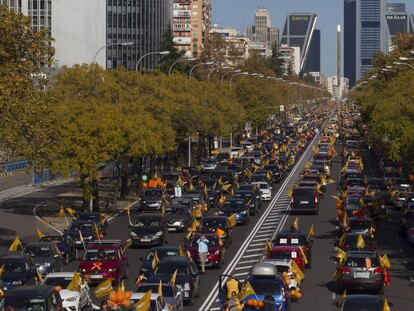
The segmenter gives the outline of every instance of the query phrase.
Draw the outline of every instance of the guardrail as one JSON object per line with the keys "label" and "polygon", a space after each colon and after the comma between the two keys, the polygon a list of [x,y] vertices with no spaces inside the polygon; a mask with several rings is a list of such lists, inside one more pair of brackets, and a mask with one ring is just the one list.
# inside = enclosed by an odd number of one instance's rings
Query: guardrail
{"label": "guardrail", "polygon": [[0,166],[0,173],[1,171],[6,172],[11,172],[24,169],[28,167],[30,165],[30,161],[26,160],[19,160],[21,161],[17,161],[5,163],[1,163]]}

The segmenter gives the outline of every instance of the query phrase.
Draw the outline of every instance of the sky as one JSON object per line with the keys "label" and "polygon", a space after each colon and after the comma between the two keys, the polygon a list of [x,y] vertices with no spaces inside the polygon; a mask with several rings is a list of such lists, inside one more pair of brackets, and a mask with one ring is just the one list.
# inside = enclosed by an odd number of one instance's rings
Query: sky
{"label": "sky", "polygon": [[[212,23],[217,23],[221,26],[236,28],[244,32],[247,25],[253,24],[255,11],[259,5],[265,7],[269,12],[272,18],[272,24],[280,29],[281,34],[283,25],[287,13],[314,13],[318,14],[317,28],[321,29],[321,72],[330,76],[335,75],[336,71],[336,29],[338,24],[343,25],[343,0],[212,0],[213,12]],[[405,2],[407,6],[407,11],[414,12],[414,0],[403,0],[399,1],[388,1],[391,2]]]}

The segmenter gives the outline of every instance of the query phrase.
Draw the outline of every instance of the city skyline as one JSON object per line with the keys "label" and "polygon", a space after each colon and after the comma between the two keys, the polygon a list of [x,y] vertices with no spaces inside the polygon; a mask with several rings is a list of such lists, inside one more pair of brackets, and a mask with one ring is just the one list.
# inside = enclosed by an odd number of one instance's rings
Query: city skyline
{"label": "city skyline", "polygon": [[[303,0],[292,0],[288,2],[283,1],[265,0],[213,0],[212,7],[213,12],[212,19],[212,23],[217,23],[223,26],[236,28],[244,32],[246,27],[253,23],[255,13],[258,6],[264,6],[269,12],[271,16],[273,25],[282,30],[287,13],[314,13],[318,15],[317,28],[321,30],[321,72],[328,75],[336,75],[336,52],[332,53],[332,42],[336,42],[336,34],[337,24],[343,25],[343,19],[344,5],[343,0],[315,0],[311,1]],[[406,4],[406,10],[409,12],[414,12],[414,1],[401,0],[403,1],[387,1],[390,3],[401,2]],[[237,10],[233,9],[237,6]]]}

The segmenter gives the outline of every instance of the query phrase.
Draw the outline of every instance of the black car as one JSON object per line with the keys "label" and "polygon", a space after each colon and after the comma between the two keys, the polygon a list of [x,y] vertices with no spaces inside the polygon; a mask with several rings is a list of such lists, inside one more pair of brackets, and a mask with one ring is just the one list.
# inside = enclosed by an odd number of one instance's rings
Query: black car
{"label": "black car", "polygon": [[261,203],[260,199],[257,199],[252,191],[244,190],[240,190],[236,192],[234,196],[235,199],[243,199],[250,209],[250,215],[255,215],[258,211],[260,207],[260,203]]}
{"label": "black car", "polygon": [[254,194],[255,199],[259,200],[259,208],[263,207],[262,206],[262,202],[260,194],[260,190],[258,187],[258,186],[248,183],[243,183],[239,185],[238,191],[249,191],[253,194]]}
{"label": "black car", "polygon": [[188,209],[188,206],[181,204],[170,204],[166,207],[165,214],[167,225],[168,231],[179,232],[185,231],[187,227],[189,227],[192,222],[191,209]]}
{"label": "black car", "polygon": [[167,229],[167,225],[165,217],[161,214],[155,214],[145,213],[140,215],[136,218],[135,222],[131,227],[131,231],[130,236],[132,240],[132,245],[136,247],[141,246],[147,246],[162,245],[168,242]]}
{"label": "black car", "polygon": [[107,220],[101,213],[95,212],[83,212],[78,214],[77,220],[82,221],[89,221],[95,224],[97,227],[100,233],[107,235],[109,231],[109,224]]}
{"label": "black car", "polygon": [[48,242],[55,243],[57,247],[61,253],[64,261],[64,264],[68,264],[70,261],[74,261],[77,260],[78,256],[78,250],[76,246],[76,242],[69,236],[45,236],[38,240],[41,242]]}
{"label": "black car", "polygon": [[237,224],[241,224],[246,225],[249,223],[250,217],[250,205],[246,203],[244,199],[242,199],[232,198],[225,201],[225,202],[220,208],[218,212],[219,215],[222,216],[230,217],[231,215],[236,214],[236,220]]}
{"label": "black car", "polygon": [[337,311],[380,311],[384,310],[384,299],[382,296],[374,295],[347,295],[342,302],[337,302]]}
{"label": "black car", "polygon": [[144,190],[141,197],[141,203],[139,209],[139,211],[146,212],[152,212],[161,211],[161,209],[165,195],[165,191],[162,189],[147,189],[149,190]]}
{"label": "black car", "polygon": [[185,257],[178,257],[168,257],[160,261],[159,265],[157,267],[154,272],[153,276],[146,281],[149,283],[159,283],[160,279],[164,283],[170,282],[171,278],[175,271],[177,271],[176,281],[176,285],[184,292],[184,302],[189,305],[193,305],[195,297],[198,297],[200,293],[199,284],[199,272],[198,268],[196,264]]}
{"label": "black car", "polygon": [[23,251],[23,255],[30,257],[35,265],[39,274],[43,276],[49,273],[54,272],[61,272],[63,269],[63,259],[61,254],[57,247],[54,243],[48,242],[32,242],[27,244]]}
{"label": "black car", "polygon": [[314,187],[298,187],[293,189],[292,194],[290,205],[291,211],[293,213],[299,212],[302,213],[312,213],[317,214],[319,209],[319,195]]}
{"label": "black car", "polygon": [[3,302],[3,306],[4,310],[28,310],[51,311],[59,311],[63,310],[62,300],[58,291],[56,291],[54,286],[36,285],[28,285],[15,288],[7,292],[4,297]]}
{"label": "black car", "polygon": [[[77,220],[79,221],[74,221],[70,224],[68,228],[64,230],[63,235],[64,239],[68,237],[75,241],[77,249],[78,248],[84,248],[84,243],[85,245],[90,241],[97,240],[98,238],[97,234],[93,227],[95,225],[89,221],[83,221]],[[82,244],[81,237],[82,236],[84,241]]]}
{"label": "black car", "polygon": [[232,241],[232,230],[229,225],[228,220],[226,216],[208,216],[203,218],[200,224],[200,226],[198,230],[203,233],[217,233],[218,229],[225,231],[221,237],[221,238],[227,247]]}
{"label": "black car", "polygon": [[140,274],[142,274],[147,277],[153,274],[152,263],[156,252],[158,258],[161,260],[167,257],[178,256],[179,256],[179,248],[177,247],[160,246],[162,247],[152,247],[148,252],[145,257],[141,258],[142,264],[140,268]]}
{"label": "black car", "polygon": [[0,267],[4,266],[4,270],[1,275],[2,287],[0,287],[1,290],[6,291],[11,289],[17,286],[35,284],[37,275],[36,271],[36,267],[33,262],[31,258],[26,256],[20,255],[8,255],[0,257]]}

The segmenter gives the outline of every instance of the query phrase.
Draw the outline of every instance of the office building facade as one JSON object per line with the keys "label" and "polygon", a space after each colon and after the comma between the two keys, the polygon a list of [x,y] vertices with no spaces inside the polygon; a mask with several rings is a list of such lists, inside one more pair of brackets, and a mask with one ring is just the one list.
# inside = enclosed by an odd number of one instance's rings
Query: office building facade
{"label": "office building facade", "polygon": [[211,15],[211,0],[174,0],[173,7],[173,21],[172,23],[174,44],[179,51],[184,51],[186,56],[191,57],[195,57],[199,55],[203,49],[204,43],[210,33]]}
{"label": "office building facade", "polygon": [[281,46],[299,47],[300,51],[300,72],[320,71],[320,31],[315,29],[318,15],[310,13],[291,13],[286,18],[281,39]]}
{"label": "office building facade", "polygon": [[414,33],[414,18],[413,14],[405,11],[405,3],[389,3],[387,6],[387,12],[385,15],[386,26],[388,38],[388,52],[392,51],[393,47],[393,39],[397,33]]}
{"label": "office building facade", "polygon": [[388,44],[386,26],[385,24],[386,0],[344,0],[344,74],[349,80],[350,85],[352,86],[365,75],[368,71],[372,69],[372,60],[376,53],[381,52],[387,53],[388,49]]}

